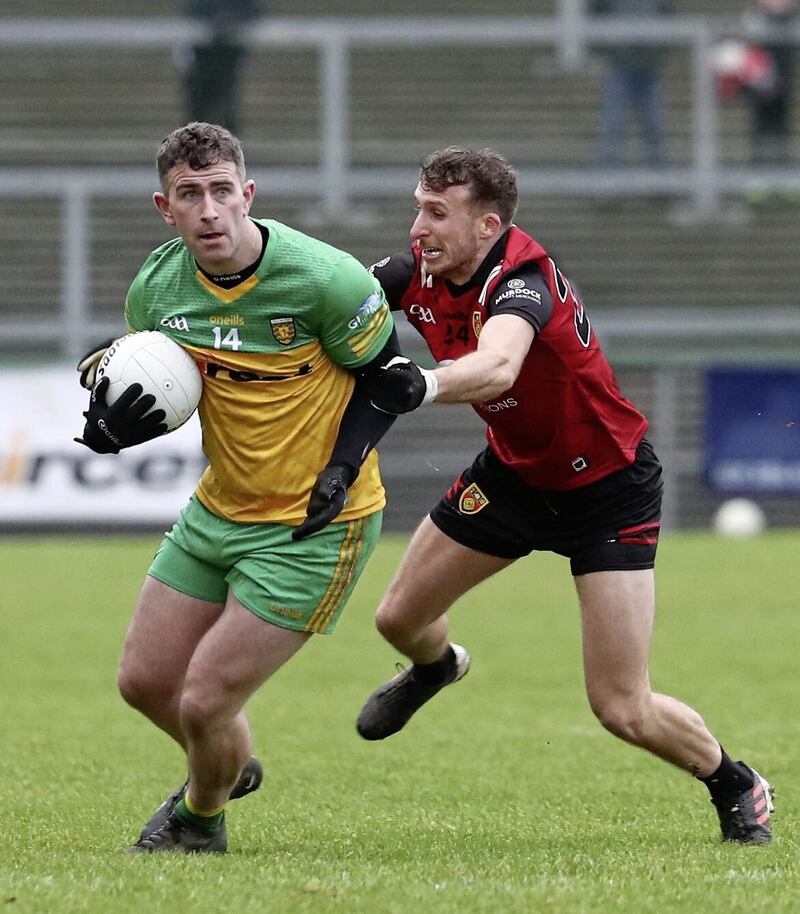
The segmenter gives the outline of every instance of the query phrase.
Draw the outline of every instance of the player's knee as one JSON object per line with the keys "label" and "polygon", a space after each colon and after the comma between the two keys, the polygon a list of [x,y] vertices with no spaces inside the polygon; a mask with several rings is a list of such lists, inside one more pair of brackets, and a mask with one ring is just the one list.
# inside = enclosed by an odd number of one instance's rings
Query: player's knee
{"label": "player's knee", "polygon": [[383,637],[392,644],[405,642],[413,633],[413,629],[400,613],[396,612],[390,605],[382,604],[376,612],[375,623],[378,630]]}
{"label": "player's knee", "polygon": [[223,690],[207,688],[204,684],[187,682],[181,695],[179,706],[179,711],[181,726],[184,731],[189,734],[201,734],[211,728],[216,727],[220,720],[226,719],[231,716],[225,699]]}
{"label": "player's knee", "polygon": [[120,667],[117,679],[118,688],[121,695],[128,704],[136,709],[145,713],[171,700],[169,690],[164,684],[145,672],[123,663]]}
{"label": "player's knee", "polygon": [[590,702],[593,712],[604,728],[619,738],[635,745],[641,745],[643,741],[645,728],[645,712],[641,702],[628,696],[610,695],[590,697]]}
{"label": "player's knee", "polygon": [[213,709],[213,703],[209,701],[208,696],[203,690],[187,687],[183,692],[180,699],[179,708],[181,727],[190,732],[196,732],[202,729],[207,722]]}

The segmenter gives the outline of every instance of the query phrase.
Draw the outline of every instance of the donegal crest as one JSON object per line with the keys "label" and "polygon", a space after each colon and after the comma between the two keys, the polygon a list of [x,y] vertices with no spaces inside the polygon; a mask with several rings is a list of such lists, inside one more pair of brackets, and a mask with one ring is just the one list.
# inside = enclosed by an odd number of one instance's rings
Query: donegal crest
{"label": "donegal crest", "polygon": [[270,319],[270,325],[273,335],[277,342],[283,345],[289,345],[295,340],[296,334],[296,329],[293,317],[280,317]]}
{"label": "donegal crest", "polygon": [[489,503],[488,499],[476,483],[472,483],[465,488],[460,497],[458,507],[459,512],[463,514],[476,514],[481,510]]}

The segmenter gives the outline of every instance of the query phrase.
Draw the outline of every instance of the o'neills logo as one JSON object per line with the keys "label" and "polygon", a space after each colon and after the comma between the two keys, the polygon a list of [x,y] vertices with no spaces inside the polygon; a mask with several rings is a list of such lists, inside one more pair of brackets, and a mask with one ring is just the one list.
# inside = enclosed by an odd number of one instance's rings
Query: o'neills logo
{"label": "o'neills logo", "polygon": [[460,513],[469,515],[478,513],[481,510],[489,503],[488,499],[476,483],[472,483],[465,488],[460,497],[458,507]]}
{"label": "o'neills logo", "polygon": [[296,336],[296,328],[292,317],[282,317],[270,319],[270,325],[273,335],[278,342],[283,345],[288,345],[292,343]]}

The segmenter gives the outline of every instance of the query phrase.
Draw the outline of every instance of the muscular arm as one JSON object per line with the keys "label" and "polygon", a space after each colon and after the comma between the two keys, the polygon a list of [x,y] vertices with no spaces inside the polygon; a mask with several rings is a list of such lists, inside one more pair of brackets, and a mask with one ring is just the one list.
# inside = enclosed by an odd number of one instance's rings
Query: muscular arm
{"label": "muscular arm", "polygon": [[475,403],[495,398],[511,387],[519,374],[522,364],[535,335],[535,329],[526,319],[514,314],[498,314],[488,320],[480,336],[478,350],[435,370],[424,369],[405,357],[395,357],[376,371],[370,381],[372,403],[380,410],[392,414],[407,413],[430,401],[449,403]]}
{"label": "muscular arm", "polygon": [[477,350],[434,372],[438,385],[438,392],[433,400],[444,403],[479,402],[494,399],[510,388],[515,382],[535,335],[534,327],[523,318],[513,314],[497,314],[489,319],[484,326],[479,337]]}
{"label": "muscular arm", "polygon": [[480,402],[497,398],[514,384],[534,338],[546,327],[553,313],[553,300],[548,286],[539,266],[534,263],[525,263],[517,269],[505,275],[491,296],[488,305],[489,318],[485,323],[478,340],[477,350],[434,372],[438,386],[435,402]]}

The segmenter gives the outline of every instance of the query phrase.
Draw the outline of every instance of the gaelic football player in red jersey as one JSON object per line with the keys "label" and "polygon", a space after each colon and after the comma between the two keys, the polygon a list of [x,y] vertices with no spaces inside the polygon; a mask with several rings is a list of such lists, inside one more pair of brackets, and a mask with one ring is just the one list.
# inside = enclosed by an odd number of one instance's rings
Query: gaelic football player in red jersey
{"label": "gaelic football player in red jersey", "polygon": [[744,844],[767,844],[771,839],[772,787],[752,768],[727,756],[698,713],[676,699],[651,691],[648,660],[654,615],[654,564],[659,532],[662,488],[660,464],[646,436],[647,419],[621,394],[577,291],[540,244],[512,223],[518,200],[514,169],[497,153],[450,147],[425,158],[416,192],[418,214],[411,228],[411,250],[385,259],[373,267],[393,310],[402,310],[423,337],[440,367],[430,372],[399,356],[383,368],[384,382],[372,403],[390,413],[405,413],[428,403],[471,403],[487,425],[487,445],[422,522],[376,614],[378,631],[414,664],[372,693],[358,717],[357,730],[367,740],[383,739],[400,730],[413,714],[443,687],[464,677],[471,661],[465,649],[449,640],[447,611],[456,600],[480,582],[533,551],[551,551],[569,558],[582,613],[585,680],[591,708],[604,726],[615,735],[687,771],[705,783],[719,815],[723,839]]}

